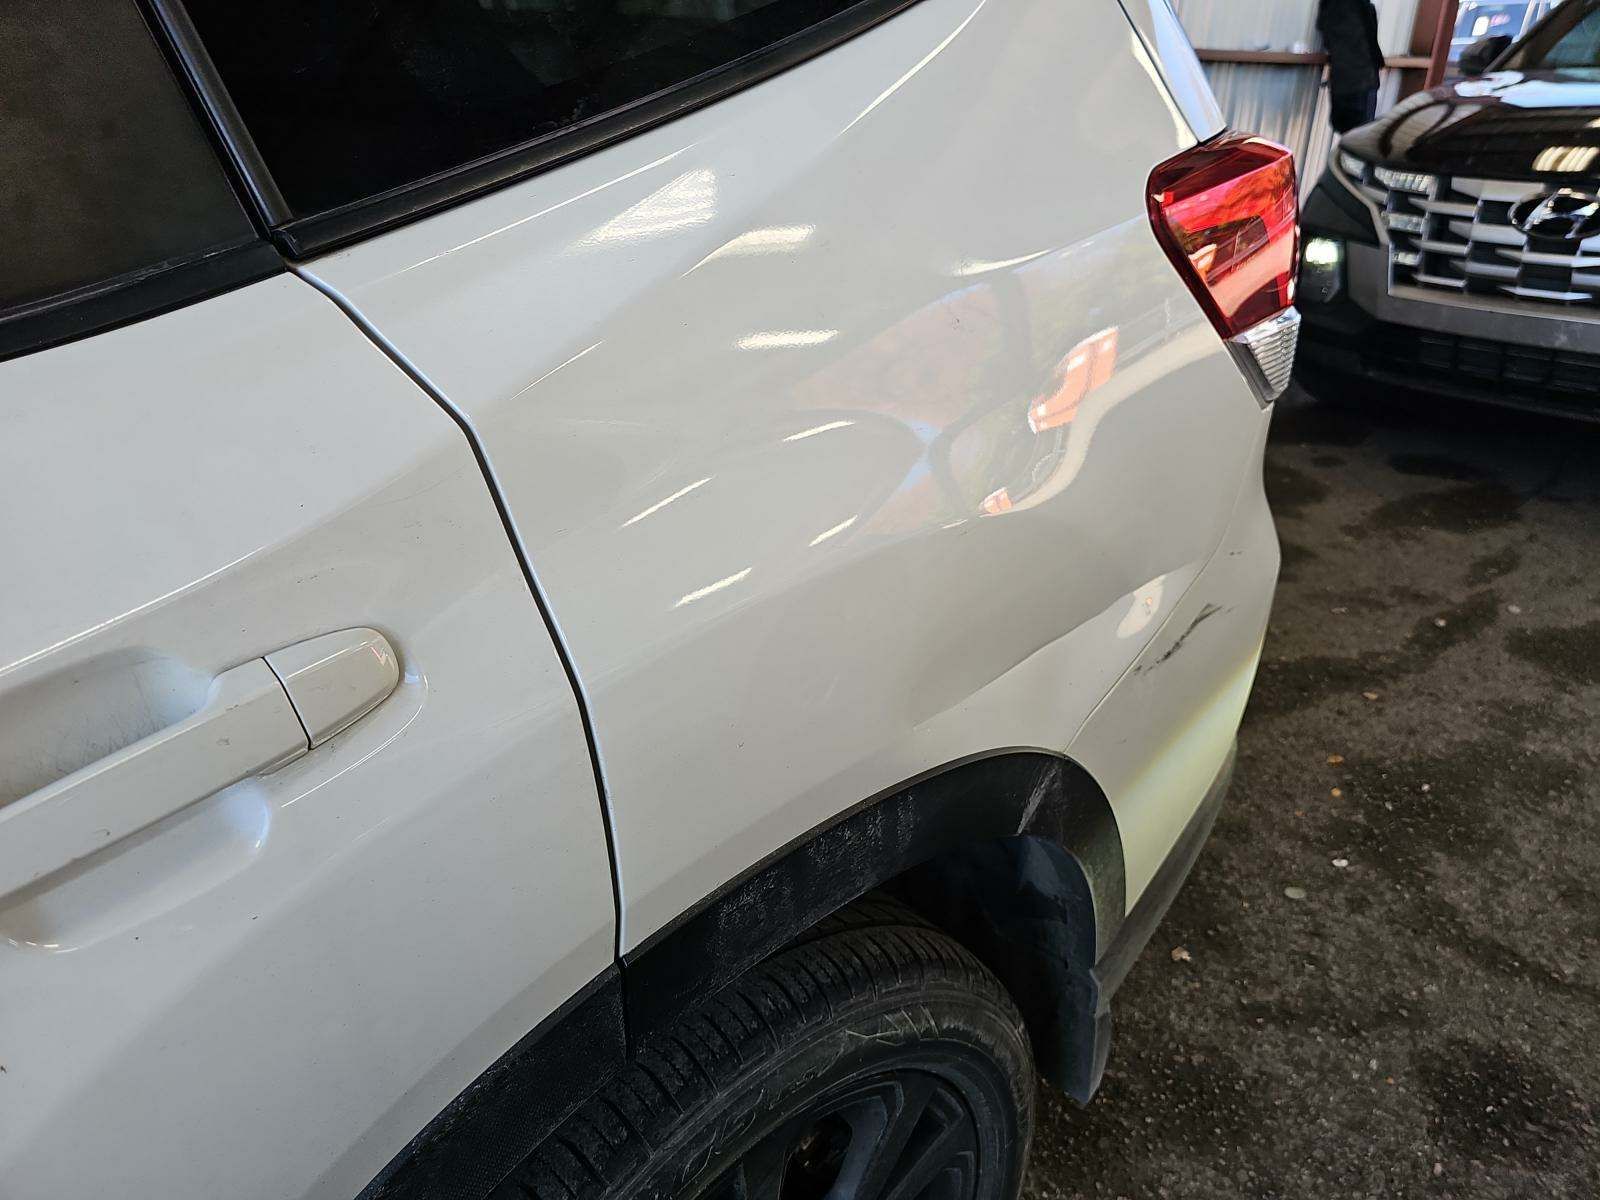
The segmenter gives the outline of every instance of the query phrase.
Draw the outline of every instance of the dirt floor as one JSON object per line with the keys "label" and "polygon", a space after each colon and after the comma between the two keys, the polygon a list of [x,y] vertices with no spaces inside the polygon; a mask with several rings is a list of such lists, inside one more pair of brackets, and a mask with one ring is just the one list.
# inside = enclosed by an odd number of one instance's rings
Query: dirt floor
{"label": "dirt floor", "polygon": [[1279,405],[1265,472],[1285,557],[1261,672],[1243,725],[1234,791],[1195,873],[1117,998],[1111,1066],[1098,1098],[1083,1110],[1043,1087],[1027,1194],[1031,1200],[1073,1197],[1600,1197],[1600,455],[1600,432],[1437,406],[1334,408],[1297,391]]}

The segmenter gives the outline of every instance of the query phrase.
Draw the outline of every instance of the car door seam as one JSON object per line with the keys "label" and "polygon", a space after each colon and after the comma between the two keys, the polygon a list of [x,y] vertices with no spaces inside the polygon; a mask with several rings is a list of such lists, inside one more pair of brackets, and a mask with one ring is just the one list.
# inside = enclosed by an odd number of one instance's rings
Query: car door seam
{"label": "car door seam", "polygon": [[476,461],[522,575],[544,623],[571,688],[580,719],[593,774],[610,867],[614,911],[613,930],[613,957],[621,959],[623,907],[616,838],[600,754],[585,692],[575,666],[520,539],[478,435],[465,415],[449,402],[441,390],[351,304],[344,296],[301,264],[289,264],[290,270],[326,297],[365,335],[367,339],[448,415],[460,429]]}

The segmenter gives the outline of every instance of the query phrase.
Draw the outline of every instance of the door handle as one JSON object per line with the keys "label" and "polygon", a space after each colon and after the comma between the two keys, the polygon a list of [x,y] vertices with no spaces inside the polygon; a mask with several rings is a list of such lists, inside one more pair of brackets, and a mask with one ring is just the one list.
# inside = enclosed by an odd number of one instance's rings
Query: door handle
{"label": "door handle", "polygon": [[387,640],[368,628],[326,635],[251,661],[216,676],[199,711],[0,809],[0,898],[97,852],[234,783],[281,768],[368,713],[393,691],[399,680],[398,663]]}

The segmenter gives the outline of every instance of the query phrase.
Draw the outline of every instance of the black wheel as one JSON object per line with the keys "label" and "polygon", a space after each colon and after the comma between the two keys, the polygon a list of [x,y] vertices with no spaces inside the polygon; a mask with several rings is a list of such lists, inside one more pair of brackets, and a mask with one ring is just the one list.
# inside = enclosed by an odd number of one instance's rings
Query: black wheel
{"label": "black wheel", "polygon": [[999,982],[965,949],[896,902],[871,897],[834,916],[705,1000],[645,1046],[625,1072],[575,1114],[503,1183],[494,1196],[560,1200],[1013,1200],[1019,1189],[1031,1131],[1032,1066],[1021,1018]]}

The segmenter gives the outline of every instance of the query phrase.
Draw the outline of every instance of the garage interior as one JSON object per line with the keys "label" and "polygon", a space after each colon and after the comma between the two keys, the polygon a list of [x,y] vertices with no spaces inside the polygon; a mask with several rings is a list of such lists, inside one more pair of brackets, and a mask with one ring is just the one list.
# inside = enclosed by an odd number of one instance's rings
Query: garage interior
{"label": "garage interior", "polygon": [[[1294,149],[1304,190],[1323,174],[1333,142],[1325,77],[1328,58],[1320,46],[1317,31],[1318,0],[1173,0],[1173,5],[1199,55],[1213,89],[1231,125],[1272,138]],[[1378,19],[1378,39],[1385,56],[1377,107],[1380,117],[1400,99],[1443,81],[1466,46],[1489,32],[1519,36],[1558,5],[1561,0],[1373,0]]]}

